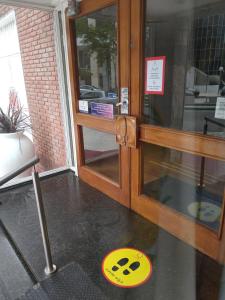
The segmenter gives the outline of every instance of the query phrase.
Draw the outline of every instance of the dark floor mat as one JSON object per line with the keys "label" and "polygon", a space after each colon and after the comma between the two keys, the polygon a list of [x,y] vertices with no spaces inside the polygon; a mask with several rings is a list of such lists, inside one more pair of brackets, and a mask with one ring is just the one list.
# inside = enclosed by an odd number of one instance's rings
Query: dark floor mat
{"label": "dark floor mat", "polygon": [[13,299],[22,295],[29,289],[34,285],[26,270],[24,266],[14,250],[1,226],[1,221],[0,224],[0,300],[4,300]]}
{"label": "dark floor mat", "polygon": [[80,266],[76,263],[71,263],[62,269],[57,273],[46,279],[32,289],[27,292],[25,296],[18,298],[18,300],[76,300],[107,300],[107,299],[96,285],[94,285],[87,275]]}

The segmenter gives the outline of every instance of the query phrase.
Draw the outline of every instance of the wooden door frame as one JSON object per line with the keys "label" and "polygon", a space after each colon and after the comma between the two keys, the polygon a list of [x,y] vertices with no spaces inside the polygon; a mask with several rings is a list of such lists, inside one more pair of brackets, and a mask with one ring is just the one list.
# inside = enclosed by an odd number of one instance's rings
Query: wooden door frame
{"label": "wooden door frame", "polygon": [[[78,108],[79,93],[78,70],[78,66],[76,60],[76,55],[77,51],[76,46],[76,40],[74,26],[75,19],[89,14],[96,11],[113,5],[117,5],[118,24],[118,54],[119,78],[119,82],[118,93],[121,87],[126,87],[130,88],[130,79],[128,67],[130,64],[130,57],[129,53],[130,45],[130,0],[83,0],[80,4],[80,14],[75,17],[66,17],[67,40],[68,46],[68,54],[70,78],[71,86],[72,106],[76,144],[78,167],[78,173],[79,177],[93,187],[98,189],[120,203],[127,207],[130,207],[130,149],[124,146],[120,146],[119,164],[120,174],[119,184],[106,177],[94,171],[89,167],[85,165],[83,136],[82,131],[82,126],[91,128],[108,133],[115,134],[115,121],[110,119],[100,118],[90,115],[79,113]],[[121,32],[120,28],[124,28]]]}
{"label": "wooden door frame", "polygon": [[[181,131],[143,124],[139,126],[139,149],[131,149],[131,208],[136,212],[192,246],[216,260],[225,263],[225,235],[224,212],[224,202],[221,219],[221,226],[218,234],[214,233],[204,226],[193,222],[191,219],[180,213],[143,194],[142,193],[142,184],[143,180],[142,175],[143,164],[141,155],[142,149],[141,143],[145,142],[178,150],[194,154],[225,161],[225,141],[221,139],[194,133]],[[142,111],[142,103],[143,99],[142,95],[144,88],[144,53],[143,49],[144,33],[144,0],[132,0],[131,5],[131,85],[132,89],[131,98],[131,115],[138,117],[141,122]]]}

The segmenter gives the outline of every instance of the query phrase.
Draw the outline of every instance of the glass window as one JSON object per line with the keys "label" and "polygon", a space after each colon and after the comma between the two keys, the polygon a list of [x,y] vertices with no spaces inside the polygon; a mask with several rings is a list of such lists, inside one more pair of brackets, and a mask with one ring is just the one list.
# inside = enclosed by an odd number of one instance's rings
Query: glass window
{"label": "glass window", "polygon": [[[112,6],[100,10],[96,12],[77,19],[75,22],[76,39],[78,58],[79,81],[80,87],[80,95],[79,108],[80,112],[98,115],[99,116],[109,118],[113,118],[117,112],[117,108],[116,104],[118,100],[118,81],[117,74],[118,70],[117,65],[117,11],[116,6]],[[93,103],[98,102],[97,106]]]}
{"label": "glass window", "polygon": [[155,199],[165,205],[182,213],[214,231],[218,231],[220,227],[221,215],[223,205],[225,170],[225,162],[219,161],[198,156],[150,144],[143,143],[143,157],[144,162],[143,167],[144,176],[143,193]]}
{"label": "glass window", "polygon": [[84,127],[83,128],[84,151],[85,157],[85,164],[92,169],[97,172],[109,178],[118,183],[119,181],[119,146],[116,142],[115,136],[111,134]]}
{"label": "glass window", "polygon": [[[143,116],[145,123],[188,131],[192,131],[225,138],[225,57],[224,52],[225,30],[225,25],[223,21],[225,18],[225,1],[220,1],[216,2],[211,0],[207,1],[195,0],[197,1],[189,1],[147,0],[145,12],[145,63],[147,68],[148,60],[157,57],[165,57],[165,68],[160,70],[163,74],[160,80],[162,80],[161,93],[157,93],[154,89],[154,83],[150,94],[145,85],[143,100]],[[204,125],[208,123],[207,132],[204,132]]]}

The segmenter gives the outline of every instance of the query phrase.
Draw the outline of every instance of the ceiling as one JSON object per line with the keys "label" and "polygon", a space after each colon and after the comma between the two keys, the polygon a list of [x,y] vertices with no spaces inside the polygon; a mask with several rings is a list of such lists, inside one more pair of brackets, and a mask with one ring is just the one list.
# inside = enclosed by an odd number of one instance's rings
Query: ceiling
{"label": "ceiling", "polygon": [[57,6],[57,4],[62,0],[0,0],[0,4],[12,5],[19,6],[27,7],[40,8],[52,9]]}

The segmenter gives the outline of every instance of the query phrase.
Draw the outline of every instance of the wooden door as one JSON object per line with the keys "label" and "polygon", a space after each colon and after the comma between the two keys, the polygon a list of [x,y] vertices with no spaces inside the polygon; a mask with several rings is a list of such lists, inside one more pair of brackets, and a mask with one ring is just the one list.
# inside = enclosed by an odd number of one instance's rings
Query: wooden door
{"label": "wooden door", "polygon": [[[221,91],[224,85],[224,76],[221,70],[222,60],[215,66],[209,67],[209,61],[205,62],[201,57],[203,49],[206,56],[216,55],[213,51],[198,43],[200,38],[204,38],[206,45],[209,38],[202,28],[211,30],[210,24],[206,25],[206,21],[216,14],[215,10],[220,11],[225,9],[222,1],[215,7],[212,0],[206,10],[204,5],[197,1],[195,6],[187,7],[174,1],[143,0],[132,0],[131,5],[131,78],[131,114],[140,120],[138,141],[139,147],[131,150],[131,208],[135,211],[182,240],[215,259],[225,263],[224,202],[225,156],[224,114],[219,102],[224,104],[224,96]],[[155,75],[148,63],[154,60],[158,60],[160,72]],[[150,87],[146,85],[146,81],[152,78],[160,79],[163,86],[159,87],[154,83]],[[215,28],[219,28],[219,21],[215,18]],[[220,66],[220,73],[215,69]]]}
{"label": "wooden door", "polygon": [[130,39],[130,1],[126,0],[83,0],[80,4],[80,11],[78,15],[73,17],[67,17],[67,30],[71,85],[71,89],[73,102],[73,112],[78,161],[78,173],[80,178],[92,186],[100,190],[125,206],[130,207],[130,149],[124,146],[117,145],[115,141],[115,116],[120,114],[120,106],[116,106],[120,101],[120,92],[121,88],[129,89],[130,85],[129,69],[130,63],[129,45]]}
{"label": "wooden door", "polygon": [[[80,14],[75,17],[69,17],[67,22],[71,85],[78,160],[78,172],[81,179],[128,207],[204,253],[221,262],[225,262],[224,204],[225,154],[224,117],[223,113],[225,82],[222,55],[207,46],[212,44],[212,34],[215,27],[220,33],[221,19],[213,16],[225,8],[223,2],[218,2],[216,6],[211,2],[205,10],[205,4],[200,1],[191,7],[173,0],[117,0],[83,0],[80,5]],[[117,131],[116,118],[122,111],[115,105],[121,103],[121,92],[124,88],[129,92],[129,108],[126,115],[136,118],[139,124],[137,132],[137,147],[130,148],[127,142],[115,147],[115,136]],[[106,63],[102,58],[105,54],[100,45],[99,54],[96,49],[99,45],[96,41],[96,24],[103,24],[99,29],[101,36],[110,33],[103,30],[114,19],[114,46],[111,50],[116,52],[114,64],[110,60],[110,75],[102,71]],[[94,115],[94,107],[88,107],[88,112],[81,111],[87,109],[87,94],[91,95],[88,102],[112,104],[114,110],[109,117]],[[107,145],[113,144],[112,149],[99,151],[100,144]],[[107,97],[98,101],[92,94],[105,94],[107,90]],[[88,34],[81,35],[84,28],[88,29]],[[114,96],[115,102],[111,101],[109,95]],[[222,41],[216,37],[214,43]],[[83,51],[87,45],[90,49]],[[105,40],[110,41],[109,35]],[[111,82],[107,87],[106,81]],[[88,88],[94,89],[89,93]]]}

